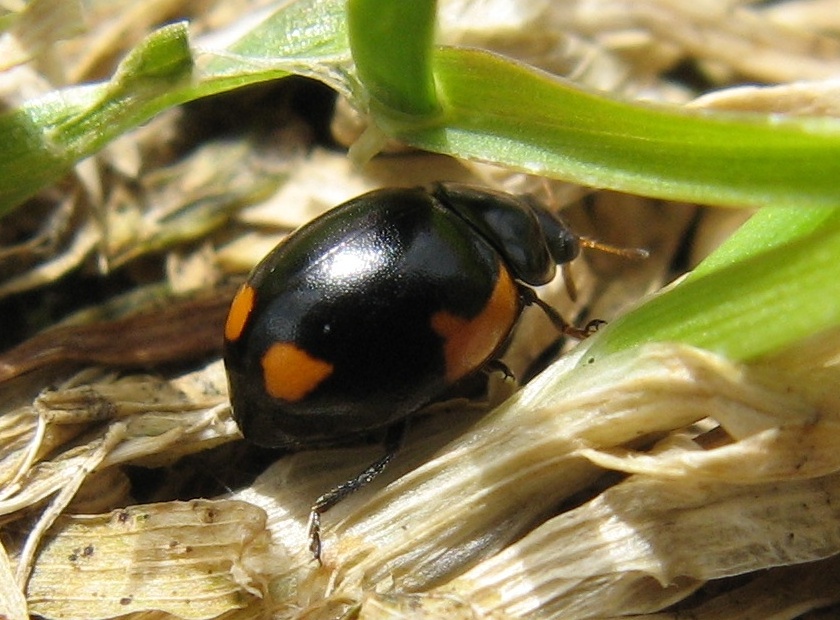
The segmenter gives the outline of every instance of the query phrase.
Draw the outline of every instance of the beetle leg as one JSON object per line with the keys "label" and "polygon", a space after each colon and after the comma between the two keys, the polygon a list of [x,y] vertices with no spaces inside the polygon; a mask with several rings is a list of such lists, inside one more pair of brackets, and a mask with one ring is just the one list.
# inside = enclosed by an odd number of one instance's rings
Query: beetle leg
{"label": "beetle leg", "polygon": [[572,302],[577,301],[577,290],[571,268],[571,263],[567,263],[560,264],[561,276],[564,282],[567,294]]}
{"label": "beetle leg", "polygon": [[535,305],[540,308],[554,325],[562,334],[573,337],[577,339],[583,339],[588,337],[595,333],[605,322],[598,319],[590,321],[587,325],[582,328],[576,327],[566,322],[560,314],[551,306],[538,297],[535,291],[526,286],[520,286],[520,291],[524,305]]}
{"label": "beetle leg", "polygon": [[311,507],[308,526],[309,546],[314,557],[321,565],[321,537],[320,516],[347,497],[372,481],[383,472],[403,445],[408,425],[407,420],[403,420],[389,427],[384,442],[385,454],[371,464],[355,477],[338,485],[319,497]]}

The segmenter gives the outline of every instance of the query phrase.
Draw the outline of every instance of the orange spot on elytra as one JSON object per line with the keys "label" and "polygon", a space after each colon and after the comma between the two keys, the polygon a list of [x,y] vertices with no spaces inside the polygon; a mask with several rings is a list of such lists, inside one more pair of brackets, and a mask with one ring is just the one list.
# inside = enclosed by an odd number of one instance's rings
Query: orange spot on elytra
{"label": "orange spot on elytra", "polygon": [[227,341],[236,341],[241,335],[245,327],[248,318],[254,307],[255,299],[255,290],[249,284],[243,284],[237,292],[231,304],[229,312],[226,320],[224,334]]}
{"label": "orange spot on elytra", "polygon": [[432,329],[444,339],[444,352],[446,367],[446,380],[451,383],[474,371],[486,362],[508,335],[519,313],[520,305],[518,290],[506,268],[500,264],[499,276],[493,291],[485,306],[478,315],[470,319],[463,318],[446,311],[441,311],[434,314],[431,319]]}
{"label": "orange spot on elytra", "polygon": [[304,350],[291,343],[285,342],[279,342],[270,346],[262,358],[263,378],[266,391],[272,397],[292,402],[300,401],[313,390],[333,372],[333,365],[310,355]]}

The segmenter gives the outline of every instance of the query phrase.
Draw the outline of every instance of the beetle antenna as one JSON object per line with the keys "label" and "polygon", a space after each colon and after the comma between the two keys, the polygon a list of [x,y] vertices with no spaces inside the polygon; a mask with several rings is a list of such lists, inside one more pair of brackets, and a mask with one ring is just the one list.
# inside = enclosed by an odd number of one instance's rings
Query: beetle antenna
{"label": "beetle antenna", "polygon": [[580,246],[585,248],[596,249],[603,252],[631,259],[646,259],[649,255],[649,251],[642,248],[632,248],[620,247],[608,244],[586,237],[579,237]]}
{"label": "beetle antenna", "polygon": [[[616,246],[604,243],[591,238],[578,236],[578,242],[581,247],[599,250],[611,254],[620,256],[631,259],[645,259],[649,257],[649,251],[642,248],[628,248]],[[554,192],[547,178],[543,177],[541,180],[543,189],[547,196],[549,204],[555,204]],[[574,301],[576,296],[569,287],[567,283],[567,290],[571,299]],[[572,290],[575,286],[572,282]],[[571,279],[567,278],[568,283]]]}

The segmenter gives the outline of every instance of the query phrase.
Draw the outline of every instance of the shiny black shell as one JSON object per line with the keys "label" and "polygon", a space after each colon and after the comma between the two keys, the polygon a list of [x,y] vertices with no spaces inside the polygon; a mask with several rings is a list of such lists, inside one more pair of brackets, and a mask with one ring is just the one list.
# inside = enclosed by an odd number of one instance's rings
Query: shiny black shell
{"label": "shiny black shell", "polygon": [[531,199],[455,184],[439,184],[429,189],[379,189],[344,203],[290,234],[256,267],[235,298],[226,324],[224,354],[234,415],[246,439],[262,445],[301,448],[347,443],[357,436],[395,423],[435,400],[464,377],[481,369],[501,349],[522,310],[524,286],[545,284],[553,277],[556,265],[572,259],[578,252],[577,237],[559,220]]}

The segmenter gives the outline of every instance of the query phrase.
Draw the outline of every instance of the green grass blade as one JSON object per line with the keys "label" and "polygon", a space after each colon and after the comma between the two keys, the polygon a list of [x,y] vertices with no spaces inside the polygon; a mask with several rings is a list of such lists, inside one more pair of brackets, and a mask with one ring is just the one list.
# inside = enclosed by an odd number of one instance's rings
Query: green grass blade
{"label": "green grass blade", "polygon": [[431,65],[436,7],[434,0],[412,0],[408,2],[395,2],[391,0],[348,0],[348,20],[350,43],[359,78],[368,91],[372,105],[382,114],[389,116],[428,116],[438,110]]}
{"label": "green grass blade", "polygon": [[[178,23],[161,28],[148,37],[128,56],[111,82],[92,86],[82,86],[56,92],[0,116],[0,136],[4,137],[4,148],[0,153],[0,216],[46,184],[59,178],[73,163],[95,152],[120,134],[146,120],[156,111],[173,105],[170,94],[191,75],[192,63],[185,23]],[[157,106],[149,110],[149,102],[157,102]]]}
{"label": "green grass blade", "polygon": [[276,77],[285,73],[295,73],[315,77],[340,90],[346,91],[346,81],[336,79],[330,69],[351,64],[347,30],[347,16],[345,2],[341,0],[301,0],[286,4],[262,21],[256,24],[239,39],[228,47],[225,54],[210,53],[209,61],[203,68],[202,81],[221,79],[225,76],[238,76],[250,83],[256,75],[264,74]]}
{"label": "green grass blade", "polygon": [[65,88],[28,102],[16,109],[0,114],[0,136],[5,147],[0,153],[0,217],[41,188],[58,179],[80,160],[94,154],[111,141],[163,111],[181,103],[242,86],[285,76],[292,72],[313,76],[349,93],[346,77],[350,57],[346,34],[345,6],[343,0],[304,0],[283,7],[252,28],[226,50],[204,50],[191,47],[186,22],[170,24],[150,34],[123,61],[112,79],[104,83]]}
{"label": "green grass blade", "polygon": [[594,359],[610,353],[653,341],[674,341],[690,344],[720,353],[731,359],[745,361],[785,348],[800,340],[840,326],[840,208],[815,210],[768,208],[760,211],[713,255],[680,283],[611,323],[593,339],[584,359]]}
{"label": "green grass blade", "polygon": [[485,160],[544,175],[588,185],[665,198],[720,205],[751,206],[840,206],[840,119],[804,118],[693,111],[673,107],[624,102],[576,88],[564,81],[483,52],[448,47],[435,54],[434,67],[443,114],[439,124],[405,128],[399,136],[412,145],[461,157]]}
{"label": "green grass blade", "polygon": [[[769,115],[724,114],[623,102],[586,91],[503,58],[473,50],[450,48],[431,51],[434,1],[390,2],[383,0],[352,0],[349,28],[344,0],[302,0],[285,5],[249,29],[237,42],[222,50],[191,48],[184,24],[166,26],[141,42],[109,83],[64,89],[0,115],[0,131],[5,147],[0,156],[0,215],[121,134],[167,108],[192,99],[293,73],[317,77],[353,99],[362,108],[371,99],[377,124],[413,145],[461,157],[484,160],[575,182],[653,196],[722,205],[840,206],[840,120],[828,118],[785,118]],[[360,76],[356,76],[349,53],[350,28]],[[406,26],[395,36],[388,36],[394,23]],[[383,20],[379,27],[372,26],[379,14]]]}

